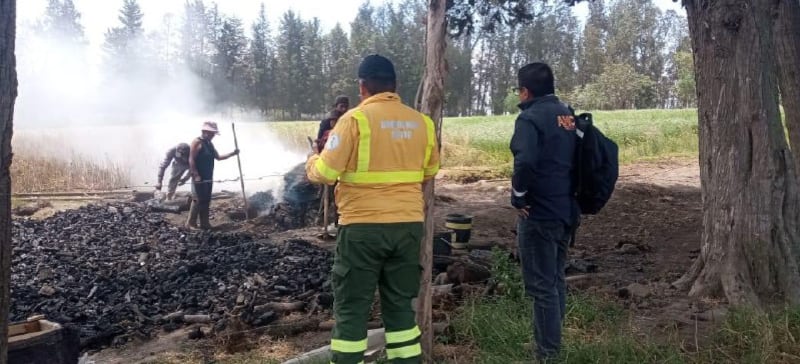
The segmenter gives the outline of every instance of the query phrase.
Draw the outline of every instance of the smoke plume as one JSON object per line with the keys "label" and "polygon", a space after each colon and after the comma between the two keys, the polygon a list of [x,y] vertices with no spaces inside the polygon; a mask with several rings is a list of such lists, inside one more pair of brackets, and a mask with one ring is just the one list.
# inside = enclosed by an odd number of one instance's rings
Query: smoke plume
{"label": "smoke plume", "polygon": [[[213,120],[219,124],[222,134],[213,141],[220,153],[227,153],[235,149],[230,123],[236,121],[243,173],[246,180],[283,173],[303,160],[303,155],[287,151],[279,138],[268,130],[258,113],[231,107],[223,108],[210,102],[209,88],[202,79],[177,62],[156,62],[140,55],[130,60],[117,61],[113,71],[104,57],[93,54],[89,46],[47,38],[28,27],[19,27],[17,62],[19,90],[15,114],[15,143],[34,144],[40,154],[68,160],[76,156],[123,166],[130,171],[133,186],[155,184],[158,166],[168,149],[181,142],[189,143],[200,134],[200,126],[204,120]],[[217,163],[214,179],[233,179],[239,175],[235,158]],[[247,181],[246,186],[250,193],[278,187],[282,182],[282,177],[270,177],[257,181]],[[239,183],[215,184],[215,190],[239,190]],[[158,67],[153,64],[172,64],[168,67]]]}

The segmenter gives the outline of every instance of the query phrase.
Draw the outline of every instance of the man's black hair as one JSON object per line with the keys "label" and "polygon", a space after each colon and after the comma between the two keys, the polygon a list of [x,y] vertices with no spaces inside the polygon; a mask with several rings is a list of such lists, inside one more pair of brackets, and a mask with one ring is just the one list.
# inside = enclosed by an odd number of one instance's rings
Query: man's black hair
{"label": "man's black hair", "polygon": [[555,93],[554,78],[552,69],[546,63],[530,63],[521,68],[518,72],[518,85],[525,88],[535,97],[540,97]]}
{"label": "man's black hair", "polygon": [[393,64],[390,60],[382,56],[376,54],[370,55],[364,58],[361,63],[358,70],[358,75],[367,91],[373,95],[385,92],[396,92],[396,76]]}
{"label": "man's black hair", "polygon": [[371,95],[375,95],[380,93],[389,92],[396,92],[396,80],[385,79],[367,78],[366,79],[362,79],[362,83],[366,89]]}

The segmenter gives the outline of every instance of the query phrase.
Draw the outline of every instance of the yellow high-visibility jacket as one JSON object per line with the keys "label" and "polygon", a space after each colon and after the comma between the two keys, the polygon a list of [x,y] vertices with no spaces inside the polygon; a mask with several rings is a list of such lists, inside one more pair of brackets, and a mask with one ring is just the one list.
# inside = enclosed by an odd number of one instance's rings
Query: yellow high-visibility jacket
{"label": "yellow high-visibility jacket", "polygon": [[322,153],[311,157],[306,164],[307,175],[312,182],[330,184],[339,181],[335,191],[335,198],[341,225],[360,223],[383,223],[420,222],[424,220],[424,210],[421,184],[425,180],[435,177],[439,169],[439,150],[432,119],[403,104],[396,93],[381,93],[362,101],[360,105],[343,115],[332,130]]}

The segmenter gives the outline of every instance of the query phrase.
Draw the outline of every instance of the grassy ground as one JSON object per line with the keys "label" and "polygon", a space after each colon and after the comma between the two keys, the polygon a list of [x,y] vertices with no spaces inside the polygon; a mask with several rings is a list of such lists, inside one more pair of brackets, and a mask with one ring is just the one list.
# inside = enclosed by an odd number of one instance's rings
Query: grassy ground
{"label": "grassy ground", "polygon": [[[666,157],[696,156],[698,150],[697,127],[697,115],[695,110],[627,110],[623,111],[597,112],[593,113],[596,125],[620,147],[620,163],[628,163]],[[513,132],[515,115],[503,116],[452,118],[445,118],[443,129],[443,167],[449,169],[461,169],[484,170],[491,172],[486,177],[507,176],[511,170],[512,157],[508,145]],[[291,147],[300,150],[308,150],[306,136],[312,136],[316,134],[317,123],[308,122],[269,123],[269,128],[284,138]]]}
{"label": "grassy ground", "polygon": [[[668,332],[661,335],[637,332],[628,314],[612,300],[577,293],[569,296],[565,323],[561,363],[637,364],[646,363],[800,363],[800,307],[779,309],[769,315],[745,309],[732,310],[723,322],[698,348],[688,349],[677,333],[672,335]],[[531,348],[524,344],[531,342],[531,304],[523,295],[519,270],[513,265],[504,262],[496,256],[495,275],[507,290],[499,297],[473,299],[465,304],[455,321],[456,341],[473,346],[478,354],[471,360],[476,363],[505,363],[528,362],[532,360]]]}

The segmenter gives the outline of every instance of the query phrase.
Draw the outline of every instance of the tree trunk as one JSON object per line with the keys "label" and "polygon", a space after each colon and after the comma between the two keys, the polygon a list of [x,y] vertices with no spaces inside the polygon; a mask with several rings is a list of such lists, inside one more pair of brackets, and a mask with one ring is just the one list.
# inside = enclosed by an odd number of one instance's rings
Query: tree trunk
{"label": "tree trunk", "polygon": [[[442,115],[444,99],[444,80],[446,76],[445,56],[446,42],[446,0],[429,0],[427,22],[426,43],[425,76],[422,88],[420,111],[431,117],[435,122],[437,137],[441,145],[441,135]],[[422,336],[421,340],[424,362],[432,362],[433,337],[431,297],[434,221],[434,179],[424,184],[425,213],[425,235],[421,247],[420,261],[423,268],[420,290],[417,306],[417,320],[422,330]]]}
{"label": "tree trunk", "polygon": [[10,297],[11,245],[11,189],[9,169],[12,159],[11,142],[14,105],[17,93],[17,81],[15,67],[15,32],[16,0],[0,0],[0,364],[7,364],[7,349]]}
{"label": "tree trunk", "polygon": [[794,156],[796,171],[800,171],[800,0],[780,0],[777,9],[775,29],[776,55],[780,72],[780,84],[781,96],[791,148]]}
{"label": "tree trunk", "polygon": [[800,303],[800,278],[797,261],[800,242],[798,188],[793,162],[779,114],[771,0],[722,0],[711,2],[700,0],[685,0],[693,46],[698,98],[701,180],[704,218],[701,254],[689,272],[675,284],[680,288],[690,288],[690,296],[724,295],[732,304],[748,304],[757,307],[772,300]]}

